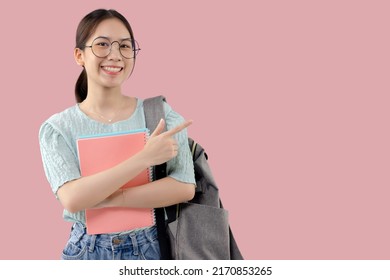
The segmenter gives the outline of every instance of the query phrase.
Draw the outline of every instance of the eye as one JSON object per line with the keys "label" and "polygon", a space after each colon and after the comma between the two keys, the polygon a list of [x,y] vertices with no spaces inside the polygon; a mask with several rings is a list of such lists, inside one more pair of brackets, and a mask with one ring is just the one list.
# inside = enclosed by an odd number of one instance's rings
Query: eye
{"label": "eye", "polygon": [[106,42],[97,42],[96,45],[99,46],[103,47],[107,47],[110,45]]}
{"label": "eye", "polygon": [[132,45],[131,42],[127,41],[123,42],[122,42],[120,46],[120,48],[127,49],[127,48],[132,49]]}
{"label": "eye", "polygon": [[110,48],[111,44],[110,41],[105,38],[101,38],[99,37],[94,40],[93,45],[97,48]]}

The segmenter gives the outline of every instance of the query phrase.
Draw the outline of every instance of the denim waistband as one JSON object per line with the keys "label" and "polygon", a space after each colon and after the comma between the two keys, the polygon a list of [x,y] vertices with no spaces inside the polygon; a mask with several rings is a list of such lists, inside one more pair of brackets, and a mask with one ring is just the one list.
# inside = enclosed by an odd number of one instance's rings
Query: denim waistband
{"label": "denim waistband", "polygon": [[157,230],[155,226],[126,233],[110,234],[98,234],[90,235],[86,233],[86,229],[84,225],[80,223],[75,223],[72,228],[71,237],[74,241],[82,240],[87,243],[90,251],[93,251],[95,245],[96,246],[105,247],[115,249],[120,249],[128,247],[132,247],[137,248],[149,242],[152,242],[157,239]]}

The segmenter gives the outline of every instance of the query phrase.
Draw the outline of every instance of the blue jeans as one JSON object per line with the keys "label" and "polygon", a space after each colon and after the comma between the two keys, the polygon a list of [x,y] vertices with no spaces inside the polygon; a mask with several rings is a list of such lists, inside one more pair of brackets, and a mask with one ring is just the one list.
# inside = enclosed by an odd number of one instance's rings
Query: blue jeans
{"label": "blue jeans", "polygon": [[134,232],[117,234],[105,234],[89,235],[86,233],[86,229],[81,223],[75,223],[72,228],[71,234],[62,254],[62,259],[67,260],[130,260],[156,260],[160,259],[159,243],[157,237],[157,230],[155,226],[153,227]]}

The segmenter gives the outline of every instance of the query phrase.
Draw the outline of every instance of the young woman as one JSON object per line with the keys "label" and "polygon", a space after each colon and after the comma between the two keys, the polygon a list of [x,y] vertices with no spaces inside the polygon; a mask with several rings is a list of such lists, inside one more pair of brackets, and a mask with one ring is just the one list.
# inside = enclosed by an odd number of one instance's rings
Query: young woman
{"label": "young woman", "polygon": [[[79,166],[76,141],[80,135],[127,131],[146,127],[143,106],[143,100],[123,94],[120,86],[131,75],[139,49],[128,21],[118,11],[98,9],[88,14],[80,22],[77,30],[74,56],[76,61],[83,69],[75,88],[77,104],[51,117],[41,125],[39,134],[41,153],[46,176],[54,193],[64,208],[64,219],[73,223],[71,234],[62,254],[62,259],[160,259],[159,246],[155,226],[115,233],[92,235],[86,234],[85,209],[100,207],[111,207],[115,206],[128,207],[154,208],[166,206],[189,200],[193,197],[195,183],[193,166],[187,142],[186,128],[192,121],[186,121],[168,105],[165,103],[165,121],[161,120],[154,132],[152,132],[143,150],[114,167],[91,176],[81,176]],[[120,187],[140,173],[143,169],[166,162],[168,177],[146,184],[121,191]],[[163,132],[165,125],[167,130]]]}

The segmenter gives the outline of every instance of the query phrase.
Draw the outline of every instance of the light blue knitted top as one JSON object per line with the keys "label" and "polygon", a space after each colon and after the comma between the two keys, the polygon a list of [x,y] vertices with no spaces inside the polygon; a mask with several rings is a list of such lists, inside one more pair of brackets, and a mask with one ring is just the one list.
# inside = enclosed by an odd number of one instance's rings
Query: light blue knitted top
{"label": "light blue knitted top", "polygon": [[[81,111],[78,104],[52,116],[42,124],[39,133],[40,146],[43,164],[47,179],[54,193],[57,198],[57,191],[64,183],[81,177],[77,152],[76,140],[81,136],[105,133],[127,131],[146,127],[143,105],[143,100],[137,98],[137,106],[133,114],[128,119],[110,124],[105,124],[89,118],[86,114]],[[167,162],[167,175],[177,180],[182,182],[195,184],[194,171],[191,154],[187,140],[187,131],[184,130],[174,136],[180,145],[177,157]],[[168,104],[164,102],[164,107],[167,130],[171,129],[184,121],[183,117],[174,111]],[[64,209],[63,216],[66,221],[75,222],[79,222],[85,225],[85,211],[80,211],[76,213],[71,213]]]}

